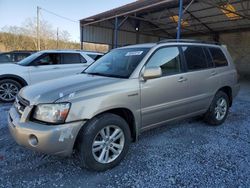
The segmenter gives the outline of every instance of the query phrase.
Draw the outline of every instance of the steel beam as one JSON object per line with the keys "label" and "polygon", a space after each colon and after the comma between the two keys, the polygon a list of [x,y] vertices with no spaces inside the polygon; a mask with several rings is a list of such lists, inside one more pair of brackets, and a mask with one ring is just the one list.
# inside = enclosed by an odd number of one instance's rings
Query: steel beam
{"label": "steel beam", "polygon": [[194,16],[192,13],[187,10],[186,11],[191,17],[197,21],[211,32],[214,32],[213,29],[212,29],[207,25],[201,21],[198,17]]}
{"label": "steel beam", "polygon": [[181,30],[182,18],[183,4],[183,0],[179,0],[179,17],[178,24],[177,33],[177,37],[176,37],[178,41],[181,37]]}
{"label": "steel beam", "polygon": [[[174,36],[165,30],[161,28],[161,27],[157,25],[157,22],[152,21],[149,19],[144,18],[135,16],[129,16],[130,18],[139,20],[144,21],[149,23],[155,27],[156,27],[157,30],[161,30],[162,31],[172,38],[174,38]],[[162,22],[161,24],[163,24]]]}
{"label": "steel beam", "polygon": [[221,9],[230,13],[232,13],[239,16],[239,17],[250,20],[250,17],[239,13],[238,12],[229,10],[221,6],[220,6],[217,4],[210,1],[204,0],[198,0],[198,1],[203,3],[206,4],[211,5],[219,9]]}
{"label": "steel beam", "polygon": [[119,23],[118,17],[115,17],[115,21],[114,36],[114,48],[117,48],[118,46],[118,33],[119,25],[118,21]]}
{"label": "steel beam", "polygon": [[[163,1],[146,6],[136,9],[129,11],[127,11],[127,12],[112,16],[106,18],[91,22],[84,24],[85,26],[90,25],[101,22],[108,20],[113,19],[116,17],[126,16],[127,15],[135,13],[139,11],[142,11],[147,9],[152,8],[156,6],[162,5],[169,2],[173,2],[175,0],[161,0]],[[84,21],[83,19],[82,21]]]}

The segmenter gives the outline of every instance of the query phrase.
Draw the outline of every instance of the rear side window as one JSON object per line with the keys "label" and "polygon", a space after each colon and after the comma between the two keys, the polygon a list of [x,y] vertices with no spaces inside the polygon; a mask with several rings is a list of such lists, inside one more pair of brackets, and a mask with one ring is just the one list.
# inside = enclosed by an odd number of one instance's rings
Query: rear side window
{"label": "rear side window", "polygon": [[202,47],[194,46],[186,46],[182,47],[183,51],[186,61],[188,70],[193,71],[197,70],[206,69],[207,67],[206,57]]}
{"label": "rear side window", "polygon": [[82,63],[82,61],[80,55],[76,53],[65,53],[61,55],[61,64],[77,64]]}
{"label": "rear side window", "polygon": [[224,54],[221,49],[217,48],[212,48],[210,47],[209,49],[213,59],[213,61],[216,67],[218,67],[227,66],[228,64],[227,60]]}
{"label": "rear side window", "polygon": [[214,65],[213,60],[209,51],[208,48],[203,48],[203,49],[205,53],[207,62],[208,68],[214,68]]}

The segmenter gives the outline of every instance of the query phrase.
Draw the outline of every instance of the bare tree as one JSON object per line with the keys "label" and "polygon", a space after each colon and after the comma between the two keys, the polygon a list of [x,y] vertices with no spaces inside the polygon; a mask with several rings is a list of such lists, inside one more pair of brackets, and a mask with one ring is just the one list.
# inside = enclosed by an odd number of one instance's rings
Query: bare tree
{"label": "bare tree", "polygon": [[[11,50],[37,50],[38,48],[37,40],[36,19],[34,18],[29,18],[25,20],[25,21],[20,27],[14,26],[10,26],[2,28],[0,34],[0,38],[1,46],[4,46],[4,49]],[[57,35],[57,31],[53,29],[52,25],[50,24],[45,20],[41,20],[40,23],[40,32],[41,46],[41,50],[48,49],[64,48],[77,49],[79,48],[79,44],[77,43],[70,42],[70,35],[67,31],[63,30],[59,32],[58,37],[58,41],[56,35]]]}
{"label": "bare tree", "polygon": [[[45,49],[49,48],[48,43],[49,40],[55,40],[55,31],[53,30],[51,25],[45,20],[40,20],[40,31],[41,45],[41,49]],[[24,35],[28,35],[28,36],[32,37],[33,40],[32,40],[37,50],[38,48],[38,46],[36,38],[37,33],[36,26],[36,21],[35,17],[34,19],[28,18],[24,23],[22,27],[24,32]]]}

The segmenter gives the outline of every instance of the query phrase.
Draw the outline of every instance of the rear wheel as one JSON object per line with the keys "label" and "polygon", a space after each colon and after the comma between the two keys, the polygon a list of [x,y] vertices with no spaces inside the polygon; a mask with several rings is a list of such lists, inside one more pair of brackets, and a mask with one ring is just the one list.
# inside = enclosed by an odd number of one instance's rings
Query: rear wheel
{"label": "rear wheel", "polygon": [[227,94],[222,91],[218,91],[220,92],[217,92],[211,104],[209,109],[205,115],[205,121],[212,125],[219,125],[223,123],[227,117],[229,109],[229,99]]}
{"label": "rear wheel", "polygon": [[22,87],[21,84],[14,80],[10,79],[5,79],[0,81],[0,101],[5,102],[12,102],[14,101],[16,96]]}
{"label": "rear wheel", "polygon": [[80,133],[80,140],[78,144],[79,153],[80,155],[80,159],[82,166],[86,167],[91,170],[100,171],[104,171],[108,169],[112,168],[119,164],[122,159],[124,158],[128,151],[131,138],[130,133],[129,127],[126,121],[121,117],[114,114],[107,113],[101,115],[94,118],[84,127]]}

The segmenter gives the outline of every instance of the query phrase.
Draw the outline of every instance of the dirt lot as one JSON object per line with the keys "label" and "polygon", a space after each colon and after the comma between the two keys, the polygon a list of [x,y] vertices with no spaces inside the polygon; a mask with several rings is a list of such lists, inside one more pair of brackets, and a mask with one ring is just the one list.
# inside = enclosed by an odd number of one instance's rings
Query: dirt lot
{"label": "dirt lot", "polygon": [[96,173],[87,171],[78,167],[78,161],[76,157],[64,158],[45,155],[30,151],[17,145],[11,137],[7,128],[7,111],[11,105],[6,105],[0,104],[0,187],[109,187],[250,187],[250,83],[244,83],[243,88],[234,103],[233,107],[227,120],[222,126],[216,127],[211,127],[196,118],[169,125],[147,132],[140,136],[139,142],[132,144],[129,154],[123,162],[116,168],[103,173]]}

